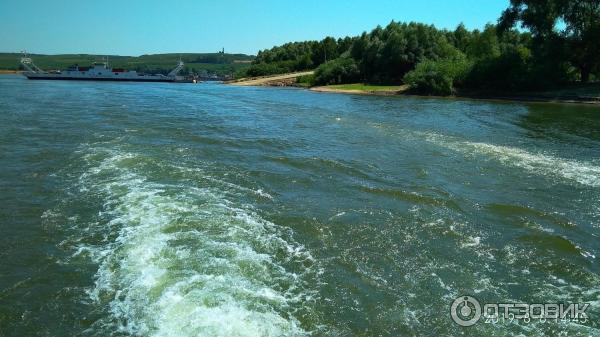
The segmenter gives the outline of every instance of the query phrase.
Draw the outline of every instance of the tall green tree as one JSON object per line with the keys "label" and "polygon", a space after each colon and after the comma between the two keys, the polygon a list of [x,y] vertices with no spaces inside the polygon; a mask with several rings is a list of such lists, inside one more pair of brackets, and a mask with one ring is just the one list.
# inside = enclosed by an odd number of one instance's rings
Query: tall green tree
{"label": "tall green tree", "polygon": [[313,63],[318,65],[337,58],[339,56],[337,42],[333,37],[327,37],[317,43],[313,48]]}
{"label": "tall green tree", "polygon": [[568,57],[573,66],[579,69],[582,83],[589,81],[590,74],[600,67],[600,0],[511,0],[509,8],[504,11],[499,21],[500,30],[507,30],[518,23],[530,30],[534,38],[534,43],[540,44],[559,41],[564,43],[569,52]]}
{"label": "tall green tree", "polygon": [[482,32],[475,30],[472,34],[472,36],[469,44],[467,45],[466,50],[468,56],[475,59],[482,59],[498,57],[501,53],[500,46],[497,35],[495,26],[488,24]]}
{"label": "tall green tree", "polygon": [[463,53],[467,53],[467,48],[471,42],[472,36],[473,34],[468,30],[466,28],[464,24],[460,23],[454,31],[449,35],[454,46]]}

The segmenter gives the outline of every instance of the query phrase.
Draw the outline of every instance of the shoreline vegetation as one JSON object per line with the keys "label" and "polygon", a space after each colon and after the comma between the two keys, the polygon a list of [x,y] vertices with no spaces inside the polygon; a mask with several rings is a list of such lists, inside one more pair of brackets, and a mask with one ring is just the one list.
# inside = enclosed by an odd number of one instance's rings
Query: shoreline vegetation
{"label": "shoreline vegetation", "polygon": [[[600,99],[600,2],[551,0],[542,2],[531,0],[511,0],[507,9],[500,14],[496,24],[488,24],[482,29],[469,30],[462,23],[453,30],[439,29],[434,26],[415,22],[406,23],[392,22],[384,27],[378,26],[369,32],[337,39],[328,36],[320,41],[291,42],[259,52],[250,67],[236,74],[236,78],[250,77],[254,78],[313,70],[313,75],[299,76],[295,82],[288,81],[276,84],[311,88],[315,91],[383,95],[409,94],[423,96],[438,96],[571,103],[597,103]],[[269,81],[261,80],[262,85],[268,85]]]}

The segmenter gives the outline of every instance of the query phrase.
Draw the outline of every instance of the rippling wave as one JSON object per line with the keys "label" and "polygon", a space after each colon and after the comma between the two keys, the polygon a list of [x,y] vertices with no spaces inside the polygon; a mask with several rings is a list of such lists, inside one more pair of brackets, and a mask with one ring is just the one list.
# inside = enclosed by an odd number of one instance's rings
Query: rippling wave
{"label": "rippling wave", "polygon": [[488,156],[499,161],[504,164],[521,168],[536,174],[546,175],[558,177],[584,185],[595,187],[600,187],[600,166],[596,165],[592,163],[566,159],[542,153],[536,153],[524,150],[514,147],[496,145],[480,142],[462,141],[446,136],[434,133],[424,133],[425,139],[438,145],[469,155],[474,154]]}

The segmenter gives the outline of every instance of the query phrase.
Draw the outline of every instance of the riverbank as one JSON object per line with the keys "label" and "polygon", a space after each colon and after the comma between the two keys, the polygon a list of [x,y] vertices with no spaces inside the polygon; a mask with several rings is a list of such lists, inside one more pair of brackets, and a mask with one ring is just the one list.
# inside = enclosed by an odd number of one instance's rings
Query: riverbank
{"label": "riverbank", "polygon": [[[474,91],[463,90],[452,96],[426,96],[428,97],[451,98],[463,98],[485,100],[514,101],[521,102],[535,102],[552,103],[575,104],[600,104],[600,84],[591,84],[583,85],[579,84],[555,90],[537,92],[509,93]],[[386,86],[362,84],[346,84],[342,85],[317,86],[310,88],[311,91],[332,93],[351,94],[386,96],[401,95],[420,96],[411,93],[408,85],[392,86]]]}
{"label": "riverbank", "polygon": [[12,70],[1,70],[0,68],[0,74],[17,74],[21,72],[22,71]]}
{"label": "riverbank", "polygon": [[[499,92],[468,90],[461,90],[451,96],[425,96],[427,97],[450,98],[460,98],[480,100],[489,100],[523,102],[535,102],[569,104],[583,104],[600,105],[600,82],[591,84],[572,84],[559,89],[545,91],[517,93],[513,92]],[[319,86],[309,87],[309,91],[330,93],[383,96],[423,96],[411,93],[409,85],[376,85],[360,83]],[[298,77],[315,74],[313,71],[302,72],[247,78],[230,81],[223,83],[239,86],[266,86],[289,87],[307,87],[297,82]]]}

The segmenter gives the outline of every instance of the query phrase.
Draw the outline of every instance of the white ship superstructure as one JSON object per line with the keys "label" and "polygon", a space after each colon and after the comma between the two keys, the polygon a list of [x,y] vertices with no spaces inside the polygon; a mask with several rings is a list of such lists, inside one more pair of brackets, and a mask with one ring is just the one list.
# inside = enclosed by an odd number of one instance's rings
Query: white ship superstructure
{"label": "white ship superstructure", "polygon": [[158,74],[145,74],[132,70],[127,70],[109,67],[108,62],[95,63],[89,67],[77,66],[79,65],[72,66],[65,70],[59,71],[45,71],[36,66],[29,57],[23,57],[20,62],[26,70],[23,75],[32,80],[81,80],[104,81],[124,81],[147,82],[195,82],[195,79],[186,78],[176,75],[185,66],[181,60],[178,64],[168,75]]}

